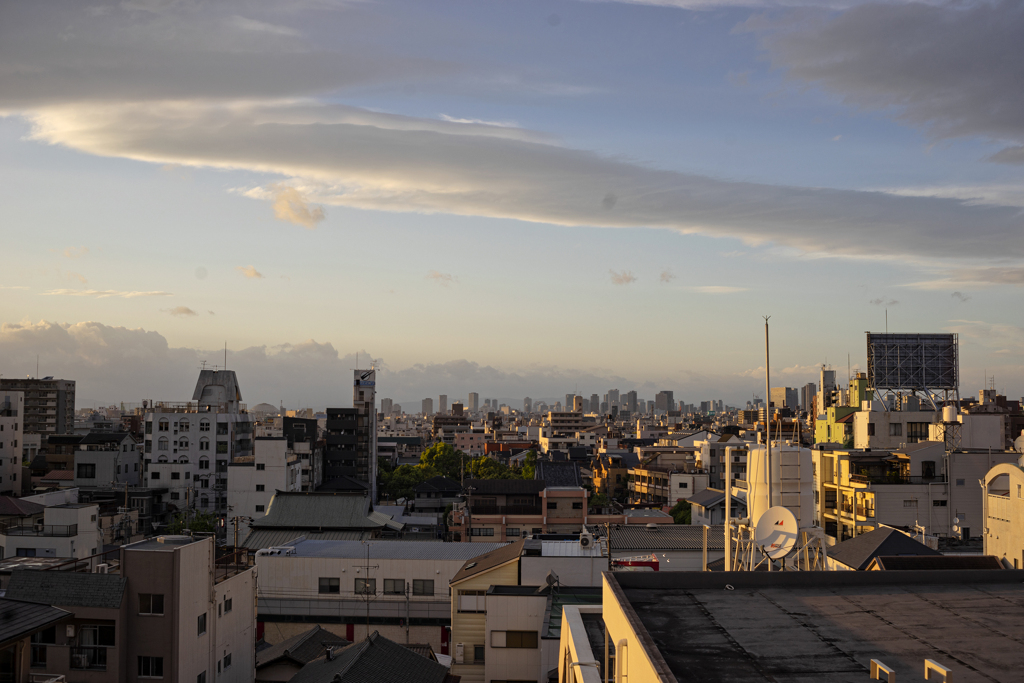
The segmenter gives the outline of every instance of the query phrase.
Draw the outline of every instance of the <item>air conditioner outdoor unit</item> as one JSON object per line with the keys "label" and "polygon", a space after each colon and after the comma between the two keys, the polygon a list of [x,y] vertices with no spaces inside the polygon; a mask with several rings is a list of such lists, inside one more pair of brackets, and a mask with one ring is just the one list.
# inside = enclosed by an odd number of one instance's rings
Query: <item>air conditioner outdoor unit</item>
{"label": "air conditioner outdoor unit", "polygon": [[109,563],[98,563],[94,569],[94,573],[101,574],[105,574],[109,573]]}
{"label": "air conditioner outdoor unit", "polygon": [[585,531],[580,534],[579,543],[582,548],[589,548],[593,546],[594,540],[593,535]]}
{"label": "air conditioner outdoor unit", "polygon": [[456,663],[460,664],[464,663],[464,643],[457,643],[455,651],[455,659]]}
{"label": "air conditioner outdoor unit", "polygon": [[75,654],[72,658],[74,668],[83,669],[87,668],[88,664],[88,656],[84,654]]}

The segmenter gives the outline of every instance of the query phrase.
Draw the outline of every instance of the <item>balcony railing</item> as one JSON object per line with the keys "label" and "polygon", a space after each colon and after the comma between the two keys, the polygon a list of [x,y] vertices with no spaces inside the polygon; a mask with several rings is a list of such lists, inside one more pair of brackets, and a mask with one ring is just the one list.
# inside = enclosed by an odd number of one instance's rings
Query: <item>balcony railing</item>
{"label": "balcony railing", "polygon": [[0,523],[0,535],[15,536],[63,537],[72,537],[78,535],[78,524],[66,525],[47,525],[43,524],[29,525],[20,525],[19,520],[11,520],[11,521]]}
{"label": "balcony railing", "polygon": [[70,668],[74,670],[106,670],[107,666],[107,647],[70,647]]}
{"label": "balcony railing", "polygon": [[873,507],[857,506],[857,516],[863,516],[869,518],[874,518],[875,514],[875,511]]}
{"label": "balcony railing", "polygon": [[472,505],[471,509],[472,515],[542,515],[542,508],[540,505],[534,506],[514,505],[510,506],[492,506]]}

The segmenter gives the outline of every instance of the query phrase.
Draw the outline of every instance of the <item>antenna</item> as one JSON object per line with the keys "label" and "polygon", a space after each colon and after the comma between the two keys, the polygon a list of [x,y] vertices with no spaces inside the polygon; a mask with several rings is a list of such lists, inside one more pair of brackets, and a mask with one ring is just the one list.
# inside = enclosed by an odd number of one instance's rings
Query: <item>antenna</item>
{"label": "antenna", "polygon": [[[770,368],[769,339],[769,320],[771,316],[763,316],[765,321],[765,354],[766,358],[765,371],[766,394],[765,401],[766,435],[766,461],[768,474],[767,481],[767,491],[769,508],[772,504],[772,478],[771,455],[771,433],[770,429],[771,419]],[[726,495],[728,501],[731,497],[731,481],[726,481]]]}
{"label": "antenna", "polygon": [[224,349],[224,362],[223,369],[226,370],[227,368],[227,343],[225,340]]}
{"label": "antenna", "polygon": [[796,543],[798,532],[798,524],[795,516],[788,508],[781,506],[772,506],[761,515],[757,522],[754,534],[755,542],[762,550],[767,557],[772,560],[784,558],[792,552]]}

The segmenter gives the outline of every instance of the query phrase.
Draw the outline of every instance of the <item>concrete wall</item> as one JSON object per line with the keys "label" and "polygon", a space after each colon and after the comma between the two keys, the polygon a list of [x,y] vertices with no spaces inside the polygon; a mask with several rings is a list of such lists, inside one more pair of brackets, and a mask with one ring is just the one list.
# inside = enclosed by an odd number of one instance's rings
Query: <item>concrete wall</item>
{"label": "concrete wall", "polygon": [[[452,632],[452,643],[451,652],[453,659],[451,673],[461,677],[463,683],[485,683],[485,663],[473,663],[474,645],[486,646],[486,612],[459,612],[459,591],[471,590],[486,591],[490,585],[519,585],[518,560],[510,563],[482,573],[451,586],[452,592],[452,610],[451,614]],[[462,664],[456,663],[457,643],[463,643],[465,656]]]}
{"label": "concrete wall", "polygon": [[602,614],[610,642],[616,645],[616,667],[622,667],[627,681],[660,681],[659,674],[653,662],[640,643],[637,631],[642,627],[637,618],[629,613],[631,609],[618,587],[611,584],[605,576],[603,587]]}
{"label": "concrete wall", "polygon": [[548,572],[552,571],[558,576],[560,584],[568,586],[601,586],[601,573],[608,570],[608,559],[604,557],[557,557],[525,556],[520,559],[521,565],[521,585],[530,585],[545,586]]}
{"label": "concrete wall", "polygon": [[[547,596],[527,596],[487,595],[486,600],[487,612],[486,631],[485,681],[504,680],[543,681],[546,676],[546,670],[542,671],[542,645],[541,641]],[[495,647],[495,643],[500,642],[500,634],[505,631],[529,631],[537,634],[537,649],[499,647]]]}
{"label": "concrete wall", "polygon": [[985,475],[987,494],[984,499],[987,531],[984,540],[984,554],[995,555],[1014,568],[1024,568],[1024,470],[1014,464],[1002,464],[996,466]]}
{"label": "concrete wall", "polygon": [[[255,664],[256,580],[255,569],[250,569],[218,583],[215,587],[216,610],[211,609],[209,619],[212,625],[215,646],[212,654],[215,664],[211,667],[216,670],[216,662],[223,662],[225,654],[231,654],[231,665],[215,675],[208,674],[207,680],[222,683],[250,683],[255,677]],[[226,599],[231,599],[232,607],[230,613],[223,610]]]}

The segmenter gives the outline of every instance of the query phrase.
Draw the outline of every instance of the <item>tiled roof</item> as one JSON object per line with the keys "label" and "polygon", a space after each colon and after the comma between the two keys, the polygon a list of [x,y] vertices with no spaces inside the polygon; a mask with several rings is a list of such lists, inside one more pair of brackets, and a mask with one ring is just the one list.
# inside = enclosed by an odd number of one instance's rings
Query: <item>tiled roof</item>
{"label": "tiled roof", "polygon": [[[648,529],[645,525],[637,524],[615,525],[610,529],[611,551],[630,550],[646,551],[665,550],[698,550],[703,548],[703,527],[698,525],[660,524],[654,529]],[[708,527],[708,549],[724,549],[724,526],[718,525]]]}
{"label": "tiled roof", "polygon": [[41,513],[45,506],[37,503],[8,496],[0,496],[0,516],[28,516]]}
{"label": "tiled roof", "polygon": [[315,540],[309,539],[294,544],[296,557],[344,558],[349,559],[365,559],[369,549],[369,559],[450,560],[465,561],[478,556],[486,552],[506,546],[509,543],[461,543],[414,540],[372,540],[364,542],[352,540]]}
{"label": "tiled roof", "polygon": [[275,645],[271,645],[257,653],[256,664],[257,670],[281,660],[290,660],[302,666],[316,659],[324,654],[326,647],[331,646],[339,648],[349,645],[349,641],[317,625],[307,632],[300,634]]}
{"label": "tiled roof", "polygon": [[434,491],[458,493],[462,488],[459,483],[449,478],[442,476],[436,476],[424,481],[418,485],[414,489],[417,493],[422,492],[430,492]]}
{"label": "tiled roof", "polygon": [[0,598],[0,648],[6,648],[15,642],[31,635],[50,626],[73,616],[72,613],[44,604],[14,600],[9,598]]}
{"label": "tiled roof", "polygon": [[69,469],[70,470],[52,470],[43,476],[40,480],[65,481],[72,481],[75,477],[74,471]]}
{"label": "tiled roof", "polygon": [[120,608],[128,579],[114,574],[21,570],[17,570],[12,573],[5,597],[14,599],[70,607]]}
{"label": "tiled roof", "polygon": [[937,556],[941,554],[897,530],[890,528],[880,528],[839,543],[828,550],[828,557],[856,570],[866,569],[872,560],[878,556],[915,555],[926,555]]}
{"label": "tiled roof", "polygon": [[[451,585],[519,558],[523,551],[525,540],[520,541],[483,553],[468,560],[451,580]],[[471,543],[467,545],[477,545]]]}
{"label": "tiled roof", "polygon": [[291,683],[397,683],[443,683],[448,675],[448,668],[428,659],[374,632],[364,641],[350,646],[336,653],[332,660],[323,655],[309,663],[291,678]]}
{"label": "tiled roof", "polygon": [[347,494],[278,492],[271,500],[265,517],[255,520],[250,526],[254,529],[277,528],[288,528],[322,530],[353,530],[378,529],[385,525],[384,520],[368,518],[369,498],[361,494]]}
{"label": "tiled roof", "polygon": [[552,462],[540,460],[536,463],[535,479],[543,482],[546,487],[582,487],[582,480],[579,469],[579,465],[575,462]]}
{"label": "tiled roof", "polygon": [[879,565],[880,570],[972,570],[976,569],[985,570],[1000,569],[1004,568],[999,559],[992,555],[942,555],[938,556],[926,555],[917,555],[913,556],[876,556],[873,561]]}
{"label": "tiled roof", "polygon": [[132,438],[128,432],[100,432],[94,431],[82,436],[81,445],[96,445],[114,443],[120,444],[127,438]]}
{"label": "tiled roof", "polygon": [[498,479],[470,479],[465,481],[465,489],[473,488],[472,495],[476,496],[483,495],[505,495],[528,494],[539,494],[545,487],[545,482],[538,480]]}
{"label": "tiled roof", "polygon": [[300,538],[321,541],[350,541],[359,542],[368,537],[369,532],[363,531],[327,531],[282,529],[252,529],[240,546],[254,551],[255,550],[288,545]]}

